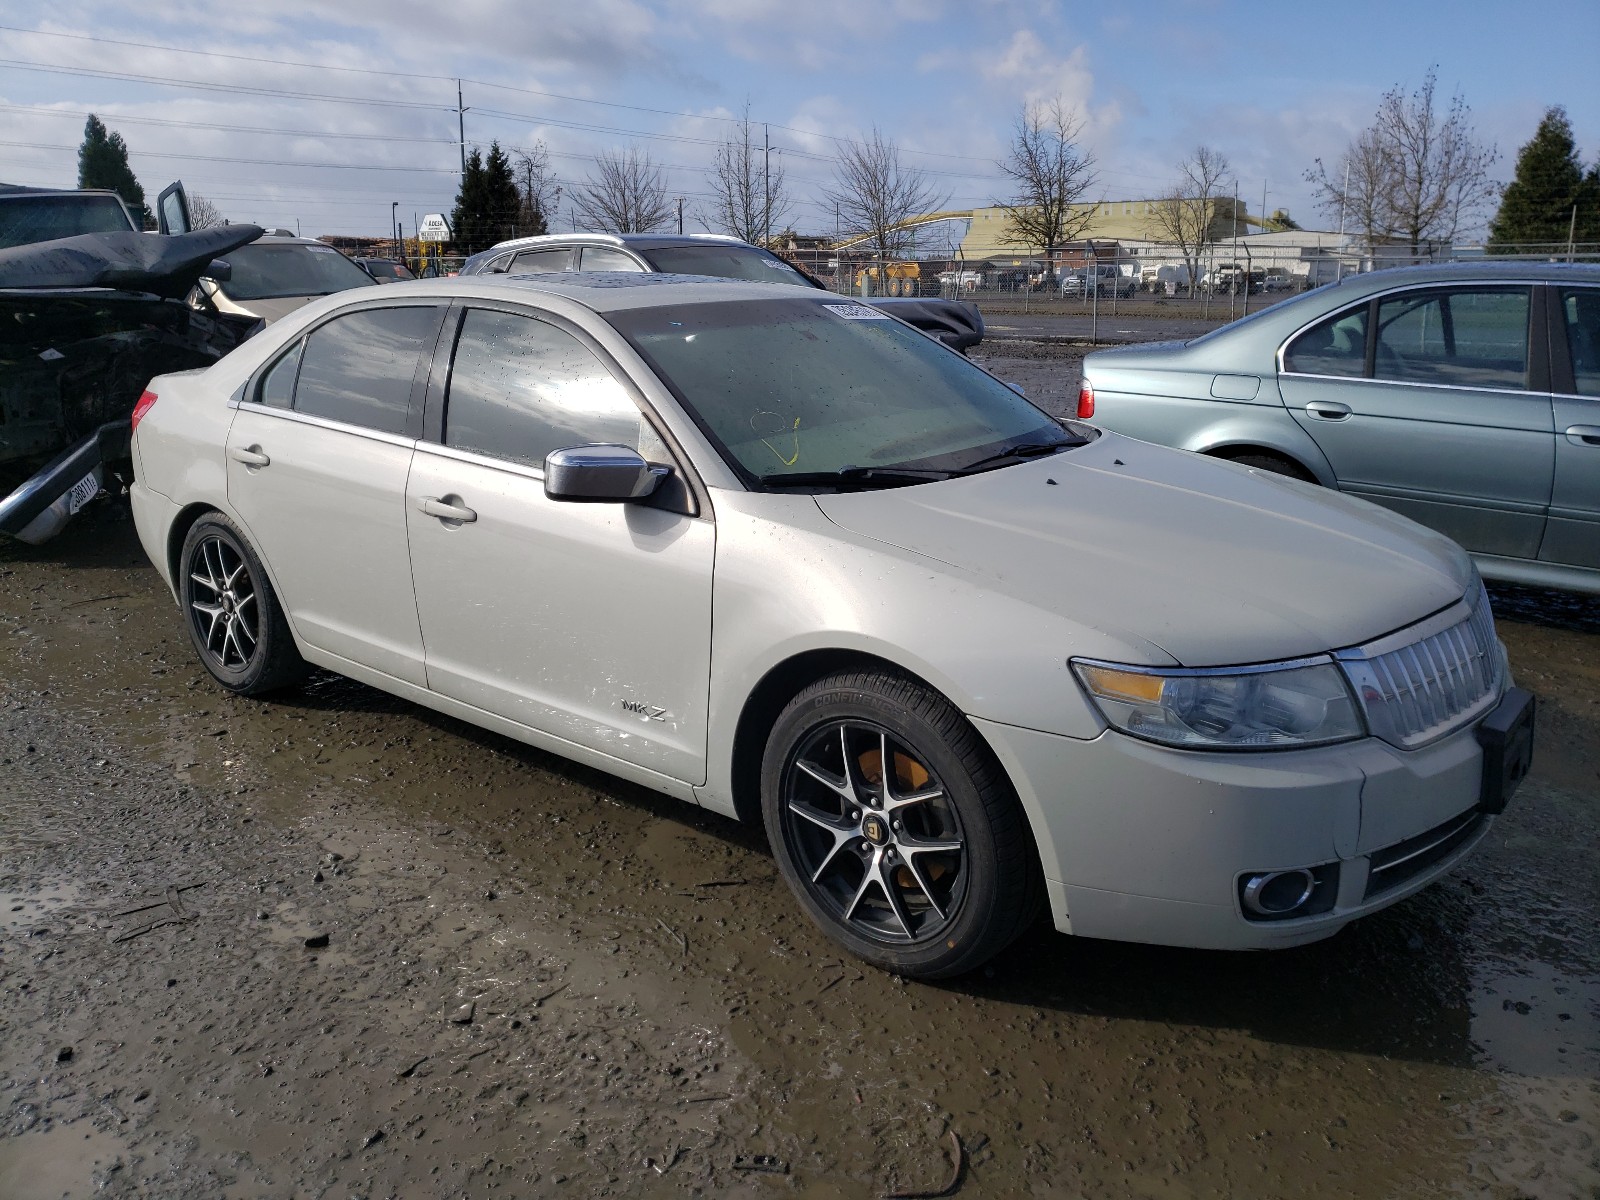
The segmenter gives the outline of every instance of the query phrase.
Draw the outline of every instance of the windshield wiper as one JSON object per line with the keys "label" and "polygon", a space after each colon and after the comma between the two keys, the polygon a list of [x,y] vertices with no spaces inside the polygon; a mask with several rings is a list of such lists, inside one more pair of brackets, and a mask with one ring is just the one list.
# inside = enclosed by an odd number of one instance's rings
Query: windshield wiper
{"label": "windshield wiper", "polygon": [[1024,443],[1009,447],[997,453],[983,457],[965,465],[957,473],[963,475],[978,472],[1014,461],[1043,456],[1086,444],[1088,439],[1070,437],[1059,441]]}
{"label": "windshield wiper", "polygon": [[826,486],[862,489],[904,486],[947,479],[956,472],[945,470],[908,468],[847,466],[835,471],[821,471],[772,474],[760,477],[759,481],[764,487],[809,486]]}

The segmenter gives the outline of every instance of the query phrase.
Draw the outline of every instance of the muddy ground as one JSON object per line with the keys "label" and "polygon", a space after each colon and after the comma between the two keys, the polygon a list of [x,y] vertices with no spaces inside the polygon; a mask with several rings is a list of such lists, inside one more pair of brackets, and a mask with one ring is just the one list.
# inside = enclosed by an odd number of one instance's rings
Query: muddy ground
{"label": "muddy ground", "polygon": [[[425,1197],[645,1195],[865,1197],[944,1186],[956,1134],[965,1150],[960,1196],[1600,1197],[1600,604],[1508,589],[1495,594],[1515,670],[1543,703],[1535,772],[1477,855],[1454,877],[1320,945],[1265,955],[1231,955],[1073,941],[1041,924],[983,973],[938,987],[904,982],[844,960],[796,911],[757,833],[327,674],[268,703],[229,698],[214,688],[188,648],[175,606],[144,559],[121,501],[100,501],[49,547],[0,546],[0,1197]],[[1076,364],[1061,351],[994,346],[990,363],[1050,405],[1076,394]]]}

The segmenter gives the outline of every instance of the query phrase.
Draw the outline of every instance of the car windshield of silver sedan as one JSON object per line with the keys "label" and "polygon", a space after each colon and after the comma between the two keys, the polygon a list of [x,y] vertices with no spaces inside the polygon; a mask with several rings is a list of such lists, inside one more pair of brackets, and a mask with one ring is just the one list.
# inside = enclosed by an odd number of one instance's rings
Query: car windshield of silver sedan
{"label": "car windshield of silver sedan", "polygon": [[1081,445],[1095,434],[1084,426],[1067,429],[1004,384],[930,338],[872,308],[851,302],[796,299],[651,308],[611,314],[612,322],[654,368],[747,482],[769,488],[875,488],[917,484],[999,467]]}
{"label": "car windshield of silver sedan", "polygon": [[221,286],[227,297],[237,301],[328,294],[360,286],[372,285],[375,281],[360,267],[333,247],[288,243],[277,245],[250,244],[232,251],[226,258],[232,270],[231,279]]}

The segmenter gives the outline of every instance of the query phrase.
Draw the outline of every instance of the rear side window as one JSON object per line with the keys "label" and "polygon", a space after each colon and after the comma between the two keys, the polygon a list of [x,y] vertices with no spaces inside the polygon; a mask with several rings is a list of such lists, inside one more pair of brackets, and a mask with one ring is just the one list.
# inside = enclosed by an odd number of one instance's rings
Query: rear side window
{"label": "rear side window", "polygon": [[602,362],[574,336],[548,323],[516,314],[476,309],[467,311],[455,350],[447,392],[444,444],[540,467],[549,451],[590,443],[619,443],[639,450],[648,457],[661,456],[639,409]]}
{"label": "rear side window", "polygon": [[1600,398],[1600,288],[1564,290],[1561,294],[1561,311],[1566,330],[1575,390],[1578,395]]}
{"label": "rear side window", "polygon": [[555,272],[565,271],[571,262],[571,248],[525,251],[517,254],[512,261],[509,269],[512,274]]}
{"label": "rear side window", "polygon": [[1453,289],[1430,292],[1406,292],[1379,300],[1373,375],[1377,379],[1470,387],[1518,389],[1526,386],[1530,300],[1527,289]]}
{"label": "rear side window", "polygon": [[1285,353],[1285,369],[1290,372],[1343,377],[1360,377],[1365,373],[1366,339],[1368,308],[1364,305],[1357,309],[1333,315],[1302,333],[1290,343]]}
{"label": "rear side window", "polygon": [[302,338],[270,368],[261,380],[257,396],[257,402],[271,407],[288,409],[292,407],[295,384],[304,343]]}
{"label": "rear side window", "polygon": [[295,411],[397,435],[407,433],[412,384],[423,354],[430,348],[437,329],[438,309],[420,306],[372,309],[339,317],[316,329],[306,340],[295,395]]}

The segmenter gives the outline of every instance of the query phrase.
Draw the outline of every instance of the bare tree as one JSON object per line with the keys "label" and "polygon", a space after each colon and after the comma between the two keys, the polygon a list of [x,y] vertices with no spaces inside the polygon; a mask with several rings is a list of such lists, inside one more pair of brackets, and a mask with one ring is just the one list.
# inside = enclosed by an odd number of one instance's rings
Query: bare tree
{"label": "bare tree", "polygon": [[[1367,237],[1369,245],[1387,238],[1400,238],[1415,259],[1430,241],[1452,241],[1460,231],[1481,219],[1500,191],[1488,173],[1499,156],[1496,146],[1477,141],[1469,107],[1458,92],[1441,113],[1436,102],[1436,67],[1430,67],[1420,87],[1408,96],[1399,85],[1382,95],[1373,123],[1353,140],[1331,176],[1320,161],[1305,177],[1318,188],[1318,205],[1325,213],[1344,212]],[[1343,185],[1347,167],[1351,184]]]}
{"label": "bare tree", "polygon": [[1010,244],[1043,251],[1080,236],[1093,220],[1093,207],[1079,203],[1096,181],[1094,154],[1078,146],[1084,125],[1078,114],[1065,106],[1059,96],[1047,103],[1029,102],[1017,117],[1009,152],[995,165],[1016,185],[1012,201],[993,201],[1006,212],[1005,238]]}
{"label": "bare tree", "polygon": [[1231,166],[1225,156],[1215,149],[1202,145],[1179,164],[1179,178],[1167,194],[1152,204],[1148,221],[1153,240],[1168,242],[1176,246],[1187,267],[1189,295],[1194,296],[1200,274],[1200,260],[1205,248],[1214,238],[1219,204],[1227,195],[1226,183],[1231,173]]}
{"label": "bare tree", "polygon": [[212,201],[197,193],[189,193],[188,200],[191,229],[196,230],[223,226],[227,222],[220,210]]}
{"label": "bare tree", "polygon": [[835,186],[824,193],[828,201],[836,206],[843,229],[859,236],[871,252],[884,262],[896,256],[910,244],[913,234],[903,226],[909,218],[938,209],[946,198],[927,183],[923,172],[901,165],[897,146],[874,127],[866,140],[841,143],[841,151],[835,170]]}
{"label": "bare tree", "polygon": [[549,225],[556,212],[563,189],[550,166],[548,150],[541,140],[530,149],[516,151],[512,167],[521,202],[518,218],[518,236],[532,236],[549,232]]}
{"label": "bare tree", "polygon": [[649,232],[663,227],[673,215],[673,207],[668,198],[664,174],[647,153],[631,148],[624,152],[603,151],[595,156],[596,174],[586,178],[585,185],[575,190],[573,199],[578,217],[593,230],[617,233]]}
{"label": "bare tree", "polygon": [[752,243],[765,244],[774,228],[781,228],[793,205],[785,187],[785,175],[781,164],[770,164],[762,143],[755,137],[748,102],[740,117],[717,148],[713,173],[708,178],[712,191],[711,206],[705,218],[707,225],[716,230]]}

